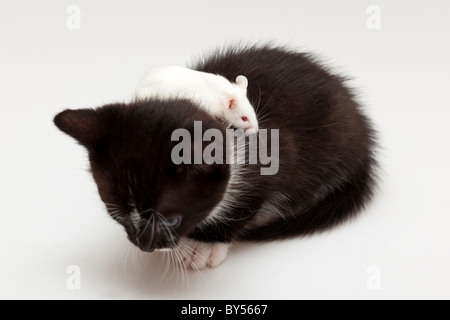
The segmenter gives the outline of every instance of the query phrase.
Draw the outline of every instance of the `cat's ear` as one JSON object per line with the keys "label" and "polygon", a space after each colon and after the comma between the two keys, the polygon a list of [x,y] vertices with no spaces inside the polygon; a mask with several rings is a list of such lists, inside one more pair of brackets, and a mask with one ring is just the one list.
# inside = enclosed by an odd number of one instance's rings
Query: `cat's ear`
{"label": "cat's ear", "polygon": [[62,131],[71,136],[84,146],[88,148],[94,148],[97,143],[104,137],[105,133],[99,114],[95,109],[86,109],[72,110],[68,109],[55,116],[54,121],[55,125]]}

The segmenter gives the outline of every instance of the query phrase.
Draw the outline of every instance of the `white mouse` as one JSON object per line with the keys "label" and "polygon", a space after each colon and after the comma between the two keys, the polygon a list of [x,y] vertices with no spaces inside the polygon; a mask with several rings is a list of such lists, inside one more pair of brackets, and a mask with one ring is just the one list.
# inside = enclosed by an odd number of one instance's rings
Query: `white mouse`
{"label": "white mouse", "polygon": [[213,116],[225,121],[237,128],[241,128],[249,134],[254,134],[259,130],[257,118],[254,109],[246,95],[247,91],[248,81],[246,77],[242,75],[237,76],[236,83],[232,83],[222,76],[177,66],[168,66],[152,68],[138,86],[136,93],[136,98],[151,98],[172,99],[179,98],[191,100],[196,103],[205,111]]}

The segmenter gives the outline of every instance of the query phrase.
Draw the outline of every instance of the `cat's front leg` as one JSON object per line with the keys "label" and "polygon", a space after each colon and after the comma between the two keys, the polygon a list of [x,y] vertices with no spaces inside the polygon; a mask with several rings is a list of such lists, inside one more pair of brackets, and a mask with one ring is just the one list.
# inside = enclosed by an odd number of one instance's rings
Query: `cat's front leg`
{"label": "cat's front leg", "polygon": [[200,270],[206,268],[214,268],[221,264],[227,256],[229,245],[229,243],[224,243],[218,242],[212,243],[199,241],[195,240],[185,237],[181,237],[178,244],[179,252],[181,252],[183,263],[188,267],[195,270]]}
{"label": "cat's front leg", "polygon": [[[229,218],[225,221],[208,221],[198,228],[195,228],[185,236],[181,237],[177,246],[183,254],[184,265],[197,270],[207,268],[214,268],[221,264],[226,258],[230,244],[234,241],[247,222],[253,215],[249,208],[243,208],[238,207],[229,209],[221,215]],[[261,202],[263,200],[256,198]]]}

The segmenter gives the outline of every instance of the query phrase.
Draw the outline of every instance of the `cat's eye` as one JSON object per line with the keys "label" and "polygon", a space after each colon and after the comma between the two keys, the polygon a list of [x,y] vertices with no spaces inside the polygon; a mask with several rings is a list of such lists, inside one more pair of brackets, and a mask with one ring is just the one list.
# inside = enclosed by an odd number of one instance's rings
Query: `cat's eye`
{"label": "cat's eye", "polygon": [[172,217],[174,218],[169,218],[164,220],[160,222],[161,224],[161,225],[169,227],[174,227],[178,226],[181,221],[181,218],[179,217]]}

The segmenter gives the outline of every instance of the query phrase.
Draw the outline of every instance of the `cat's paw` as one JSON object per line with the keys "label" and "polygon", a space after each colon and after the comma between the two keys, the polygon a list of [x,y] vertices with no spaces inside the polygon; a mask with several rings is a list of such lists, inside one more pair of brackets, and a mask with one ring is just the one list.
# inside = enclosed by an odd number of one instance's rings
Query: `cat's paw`
{"label": "cat's paw", "polygon": [[198,270],[206,268],[214,268],[221,264],[227,256],[229,244],[225,243],[209,243],[201,242],[186,238],[181,238],[178,246],[181,250],[183,262],[186,266],[193,269]]}

